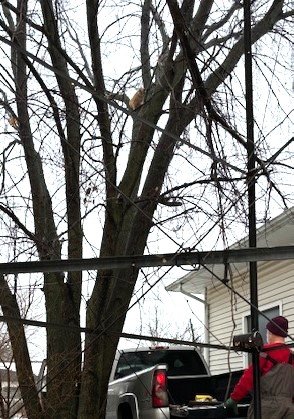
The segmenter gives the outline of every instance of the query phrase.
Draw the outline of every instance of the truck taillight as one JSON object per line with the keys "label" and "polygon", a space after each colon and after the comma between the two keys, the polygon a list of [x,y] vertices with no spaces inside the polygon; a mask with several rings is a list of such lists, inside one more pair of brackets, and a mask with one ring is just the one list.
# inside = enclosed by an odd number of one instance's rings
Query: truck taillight
{"label": "truck taillight", "polygon": [[156,370],[154,373],[153,379],[152,392],[152,406],[155,407],[167,407],[168,405],[167,383],[167,379],[166,370]]}

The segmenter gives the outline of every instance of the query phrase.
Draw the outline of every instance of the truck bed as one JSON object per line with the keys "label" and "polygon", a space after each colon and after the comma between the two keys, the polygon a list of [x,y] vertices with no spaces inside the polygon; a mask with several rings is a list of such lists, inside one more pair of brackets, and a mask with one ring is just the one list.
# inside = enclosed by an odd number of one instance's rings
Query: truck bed
{"label": "truck bed", "polygon": [[[193,377],[189,377],[178,379],[175,377],[168,377],[168,384],[170,403],[171,418],[181,417],[196,418],[226,418],[235,416],[228,416],[228,412],[224,409],[222,405],[224,401],[229,395],[232,389],[244,371],[235,371],[213,376]],[[250,398],[249,398],[239,405],[239,411],[238,418],[246,418]],[[206,394],[213,397],[214,402],[195,403],[195,396],[197,395]]]}
{"label": "truck bed", "polygon": [[[231,373],[226,373],[212,376],[194,377],[182,377],[179,379],[176,377],[168,377],[168,386],[169,396],[171,404],[188,404],[189,401],[195,400],[195,394],[206,394],[210,395],[219,402],[223,402],[229,395],[232,389],[241,376],[244,371],[235,371]],[[249,397],[246,401],[250,401]]]}

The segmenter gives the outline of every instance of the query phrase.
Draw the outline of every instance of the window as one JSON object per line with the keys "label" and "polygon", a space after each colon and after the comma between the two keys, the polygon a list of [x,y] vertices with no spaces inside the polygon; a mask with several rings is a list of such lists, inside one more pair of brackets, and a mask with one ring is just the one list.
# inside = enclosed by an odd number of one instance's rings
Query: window
{"label": "window", "polygon": [[123,351],[118,362],[115,378],[121,378],[129,374],[140,371],[146,368],[160,364],[168,364],[168,376],[195,375],[206,375],[207,372],[202,360],[197,351],[193,350],[147,350],[149,351],[124,352]]}
{"label": "window", "polygon": [[[259,314],[258,318],[259,326],[259,332],[261,333],[263,340],[264,343],[266,343],[266,325],[268,321],[263,315]],[[280,306],[275,306],[270,308],[262,310],[262,313],[268,317],[270,319],[279,315],[280,313]],[[245,315],[245,333],[250,332],[251,328],[251,315],[247,315],[246,317]]]}
{"label": "window", "polygon": [[[258,319],[259,327],[259,331],[263,339],[263,343],[267,343],[267,339],[266,337],[267,333],[266,330],[266,325],[268,322],[267,318],[266,318],[261,314],[259,314]],[[262,309],[260,311],[270,319],[279,315],[280,315],[280,305],[276,305],[274,306]],[[251,315],[246,315],[244,318],[244,333],[249,333],[251,330]],[[249,355],[244,353],[245,363],[246,368],[251,361],[251,356],[247,356]]]}

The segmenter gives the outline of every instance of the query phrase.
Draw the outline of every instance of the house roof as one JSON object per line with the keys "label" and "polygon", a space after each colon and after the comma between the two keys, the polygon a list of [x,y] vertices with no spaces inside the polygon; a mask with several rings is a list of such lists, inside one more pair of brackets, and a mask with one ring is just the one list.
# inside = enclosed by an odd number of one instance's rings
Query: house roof
{"label": "house roof", "polygon": [[[286,210],[278,216],[262,225],[257,231],[257,247],[273,247],[294,245],[294,207]],[[224,265],[207,265],[206,268],[202,267],[198,270],[194,270],[167,286],[165,290],[170,291],[185,292],[195,294],[203,294],[206,288],[214,286],[218,281],[215,276],[215,275],[220,278],[224,278]],[[249,248],[249,241],[248,236],[228,247],[228,249]],[[244,262],[234,264],[230,263],[230,269],[236,272],[245,272],[248,268],[248,264]]]}
{"label": "house roof", "polygon": [[17,375],[16,371],[14,371],[10,369],[2,369],[1,367],[0,372],[0,376],[1,382],[5,381],[6,382],[17,382]]}

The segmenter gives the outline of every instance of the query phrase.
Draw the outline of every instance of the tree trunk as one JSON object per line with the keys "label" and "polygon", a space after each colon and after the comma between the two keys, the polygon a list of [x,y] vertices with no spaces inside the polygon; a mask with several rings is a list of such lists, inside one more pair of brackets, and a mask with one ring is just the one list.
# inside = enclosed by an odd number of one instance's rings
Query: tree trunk
{"label": "tree trunk", "polygon": [[[20,390],[27,415],[28,419],[41,419],[45,417],[41,407],[37,389],[35,383],[31,362],[28,350],[26,338],[23,325],[21,323],[21,317],[16,297],[11,292],[8,284],[2,275],[0,275],[0,303],[4,316],[7,316],[7,322],[17,373]],[[10,320],[12,317],[16,321]]]}

